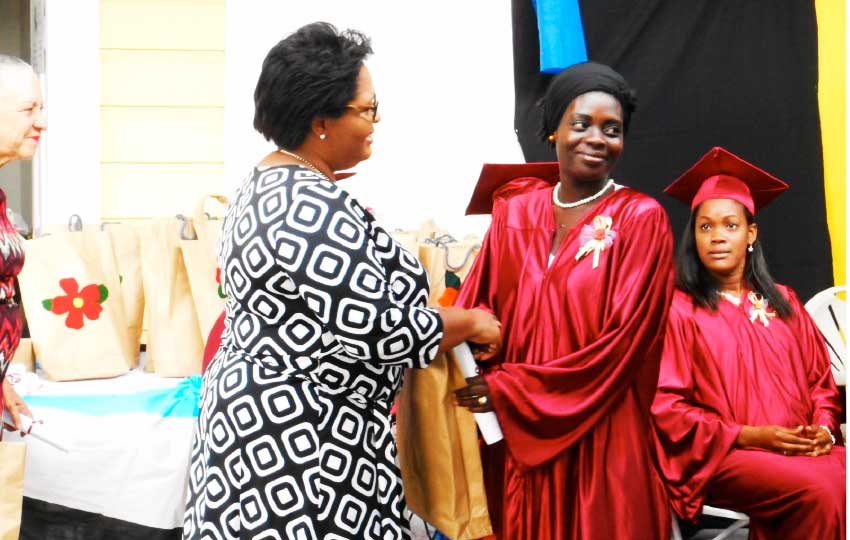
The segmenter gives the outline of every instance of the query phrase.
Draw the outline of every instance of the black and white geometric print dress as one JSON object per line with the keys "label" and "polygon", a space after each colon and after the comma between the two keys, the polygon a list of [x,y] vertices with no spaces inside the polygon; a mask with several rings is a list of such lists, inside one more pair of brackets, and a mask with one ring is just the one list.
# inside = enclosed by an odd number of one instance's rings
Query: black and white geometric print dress
{"label": "black and white geometric print dress", "polygon": [[429,280],[418,259],[399,246],[345,190],[305,168],[287,165],[254,170],[239,190],[225,217],[219,253],[224,289],[228,297],[222,344],[204,377],[199,418],[193,439],[183,538],[188,539],[340,540],[357,539],[392,540],[410,538],[389,413],[405,367],[426,367],[435,356],[442,336],[442,322],[436,311],[426,308]]}

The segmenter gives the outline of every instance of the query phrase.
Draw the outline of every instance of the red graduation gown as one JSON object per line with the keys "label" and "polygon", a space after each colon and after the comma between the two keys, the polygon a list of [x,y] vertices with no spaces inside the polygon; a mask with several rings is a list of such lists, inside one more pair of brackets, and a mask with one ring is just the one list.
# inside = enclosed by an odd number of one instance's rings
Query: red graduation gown
{"label": "red graduation gown", "polygon": [[[457,305],[490,309],[502,322],[504,349],[500,356],[487,364],[485,374],[506,443],[481,449],[489,506],[498,538],[512,540],[583,539],[654,540],[669,539],[668,507],[652,494],[664,494],[652,463],[649,409],[656,386],[665,321],[672,292],[672,241],[667,215],[654,199],[625,187],[607,195],[566,235],[549,269],[547,265],[555,229],[551,186],[498,202],[480,253],[463,286]],[[593,254],[576,261],[582,227],[600,215],[612,217],[616,238],[600,255],[598,268],[592,268]]]}
{"label": "red graduation gown", "polygon": [[744,294],[740,307],[722,298],[717,311],[695,307],[690,296],[676,290],[669,318],[658,389],[652,408],[658,459],[674,509],[680,516],[694,521],[705,503],[746,512],[751,517],[750,538],[817,539],[844,538],[845,448],[835,446],[831,455],[819,457],[789,457],[765,451],[735,449],[733,445],[743,425],[824,425],[840,437],[838,418],[840,407],[825,345],[816,327],[791,289],[779,286],[789,300],[794,313],[789,319],[771,318],[768,326],[749,319],[751,305]]}

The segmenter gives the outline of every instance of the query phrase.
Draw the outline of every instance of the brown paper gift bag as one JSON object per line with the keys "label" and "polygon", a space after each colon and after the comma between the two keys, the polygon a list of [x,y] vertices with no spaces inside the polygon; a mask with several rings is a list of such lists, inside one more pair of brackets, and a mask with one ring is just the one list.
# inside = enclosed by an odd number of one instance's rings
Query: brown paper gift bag
{"label": "brown paper gift bag", "polygon": [[120,278],[120,286],[123,299],[127,329],[126,335],[127,345],[131,353],[133,367],[138,367],[145,306],[141,264],[141,243],[137,224],[108,222],[101,225],[101,229],[109,235],[112,241],[115,259]]}
{"label": "brown paper gift bag", "polygon": [[0,442],[0,540],[18,540],[20,531],[24,482],[26,444],[19,442]]}
{"label": "brown paper gift bag", "polygon": [[28,372],[35,372],[35,362],[31,338],[22,338],[19,343],[18,347],[15,351],[11,361],[12,364],[22,364]]}
{"label": "brown paper gift bag", "polygon": [[[213,325],[224,309],[225,299],[220,283],[220,274],[217,253],[217,246],[221,231],[223,213],[228,204],[227,198],[221,195],[209,195],[199,201],[193,217],[193,223],[196,239],[181,239],[181,247],[187,275],[198,318],[200,332],[204,345]],[[211,200],[217,201],[222,208],[215,218],[205,211],[206,203]]]}
{"label": "brown paper gift bag", "polygon": [[147,346],[147,360],[145,369],[166,377],[182,377],[200,373],[203,353],[203,343],[181,249],[181,233],[186,237],[193,236],[191,224],[186,219],[167,218],[153,220],[139,227],[142,251],[142,272],[146,306],[148,311]]}
{"label": "brown paper gift bag", "polygon": [[[484,486],[476,423],[472,414],[467,409],[454,406],[452,392],[466,384],[451,354],[441,354],[425,369],[406,369],[404,383],[399,395],[397,414],[397,436],[400,465],[407,501],[411,510],[454,540],[472,540],[492,534]],[[446,291],[447,271],[458,278],[457,287],[468,271],[480,246],[475,239],[449,243],[445,237],[442,243],[425,242],[419,243],[419,255],[432,280],[432,306]]]}
{"label": "brown paper gift bag", "polygon": [[125,373],[132,368],[134,360],[127,341],[125,314],[118,273],[111,238],[106,234],[95,229],[81,232],[59,232],[25,242],[26,262],[19,277],[23,305],[29,328],[35,356],[47,378],[58,381],[113,377]]}
{"label": "brown paper gift bag", "polygon": [[[430,278],[430,289],[429,304],[433,306],[448,306],[453,304],[462,280],[468,272],[481,247],[480,241],[474,236],[469,236],[459,241],[448,235],[443,235],[424,240],[419,243],[418,256]],[[447,288],[454,290],[447,292]]]}

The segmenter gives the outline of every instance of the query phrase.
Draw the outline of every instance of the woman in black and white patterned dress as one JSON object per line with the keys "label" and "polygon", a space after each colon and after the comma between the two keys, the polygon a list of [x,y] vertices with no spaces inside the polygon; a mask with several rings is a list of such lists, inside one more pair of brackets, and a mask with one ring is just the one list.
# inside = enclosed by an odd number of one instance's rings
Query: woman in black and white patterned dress
{"label": "woman in black and white patterned dress", "polygon": [[265,157],[241,185],[225,217],[219,255],[224,289],[228,297],[222,342],[204,378],[199,419],[193,440],[184,539],[404,539],[410,536],[403,512],[405,505],[388,411],[399,387],[404,367],[425,368],[437,353],[466,340],[481,344],[481,357],[493,356],[501,341],[498,321],[482,310],[428,309],[428,277],[415,257],[396,244],[355,199],[335,183],[334,171],[347,169],[370,156],[373,127],[380,119],[371,78],[362,60],[372,51],[368,39],[357,31],[340,32],[325,22],[303,27],[276,45],[266,57],[255,92],[255,128],[281,149]]}

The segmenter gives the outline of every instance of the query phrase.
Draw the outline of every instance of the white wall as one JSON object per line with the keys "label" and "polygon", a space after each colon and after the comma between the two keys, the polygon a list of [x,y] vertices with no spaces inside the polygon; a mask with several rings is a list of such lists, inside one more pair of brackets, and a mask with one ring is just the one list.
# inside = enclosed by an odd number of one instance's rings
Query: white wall
{"label": "white wall", "polygon": [[342,184],[366,206],[373,208],[384,226],[415,229],[425,219],[434,218],[438,224],[460,237],[470,232],[482,235],[490,217],[462,217],[483,162],[521,162],[523,156],[513,131],[513,75],[510,1],[506,0],[433,0],[429,2],[324,0],[301,1],[259,0],[227,0],[225,118],[225,172],[227,185],[234,189],[253,165],[273,147],[252,129],[253,91],[265,53],[278,41],[302,25],[319,20],[362,31],[372,39],[375,54],[367,61],[379,100],[382,120],[376,127],[372,158],[357,167],[358,175]]}
{"label": "white wall", "polygon": [[35,204],[34,223],[36,230],[47,224],[66,223],[70,214],[79,214],[85,223],[96,223],[100,221],[100,107],[99,0],[32,0],[32,13],[33,64],[42,79],[46,113],[48,118],[48,129],[42,138],[36,160],[34,195]]}

